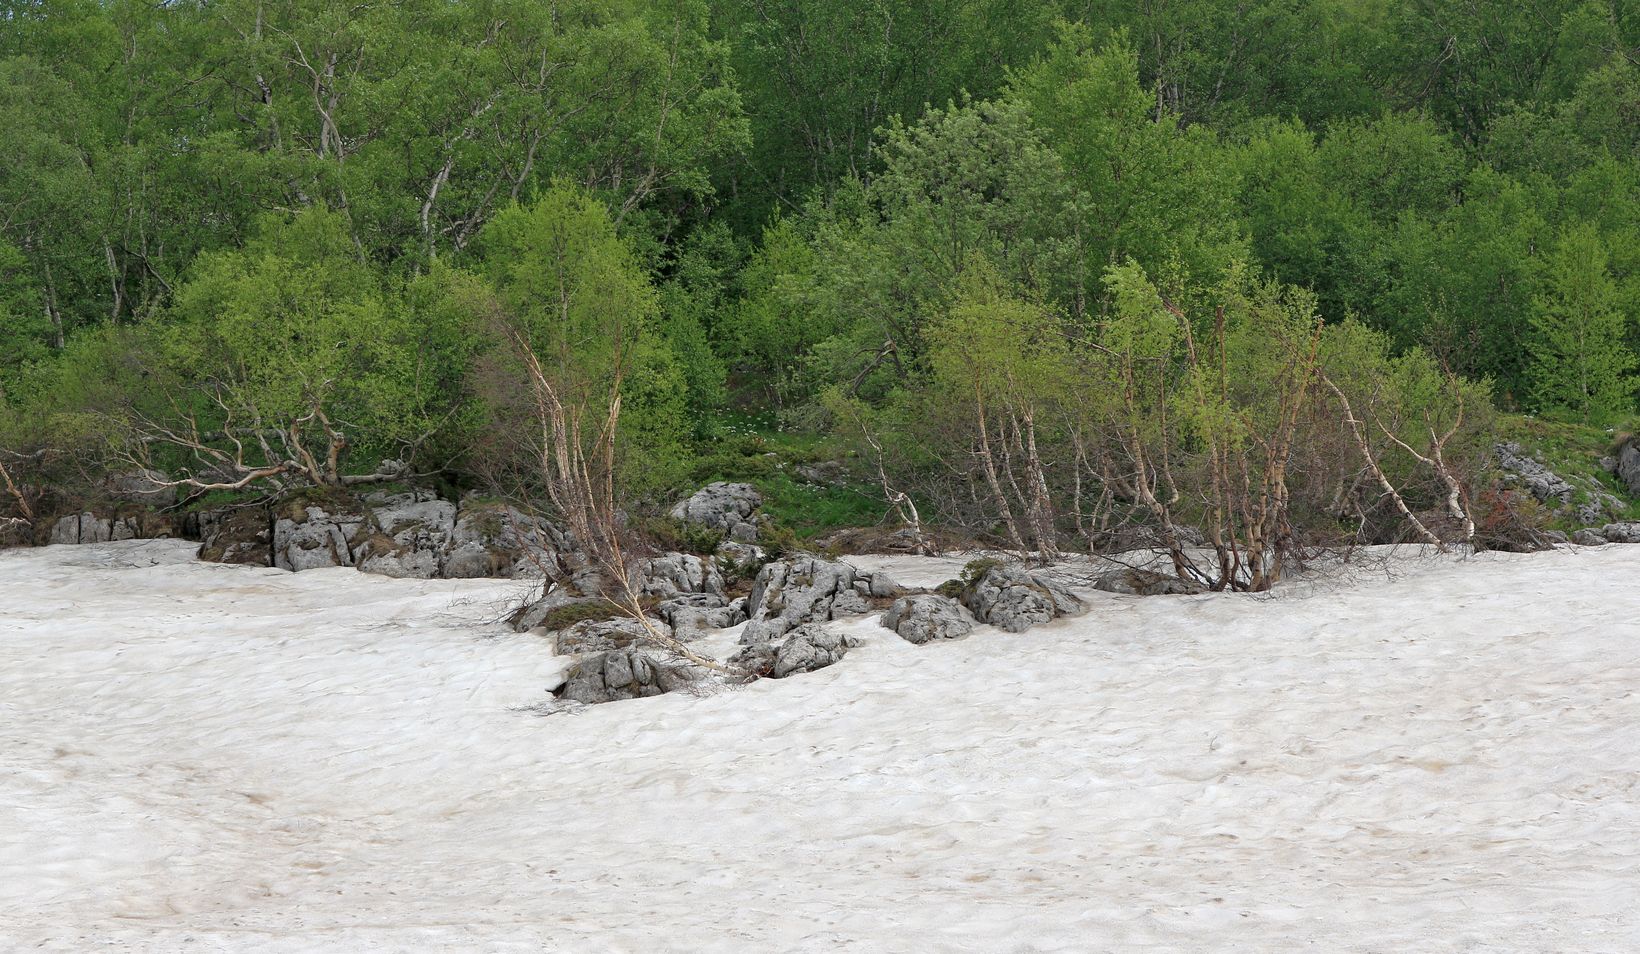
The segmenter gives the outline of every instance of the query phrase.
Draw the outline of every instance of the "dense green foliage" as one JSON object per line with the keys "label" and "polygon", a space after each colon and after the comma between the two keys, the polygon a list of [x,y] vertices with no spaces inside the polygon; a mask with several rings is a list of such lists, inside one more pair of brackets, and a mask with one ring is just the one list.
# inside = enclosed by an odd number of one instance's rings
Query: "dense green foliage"
{"label": "dense green foliage", "polygon": [[[1640,9],[1631,0],[1231,2],[1184,0],[1139,5],[1098,0],[710,0],[337,4],[322,0],[132,3],[125,0],[0,0],[0,443],[21,449],[118,446],[124,462],[153,462],[155,434],[285,431],[358,474],[390,459],[427,473],[493,470],[529,411],[507,343],[524,339],[588,416],[607,411],[617,381],[630,490],[656,495],[712,471],[717,414],[777,409],[787,425],[835,432],[861,449],[867,483],[973,469],[971,416],[1000,408],[1070,460],[1157,440],[1188,470],[1221,439],[1241,448],[1280,415],[1279,396],[1296,361],[1407,427],[1457,400],[1600,425],[1635,412],[1640,325]],[[918,486],[938,516],[963,516],[974,496]],[[1042,481],[1068,483],[1080,465],[1043,463]],[[1297,344],[1320,322],[1313,367]],[[250,465],[285,453],[251,447]],[[1391,443],[1386,468],[1411,466]],[[1194,349],[1220,348],[1218,370]]]}

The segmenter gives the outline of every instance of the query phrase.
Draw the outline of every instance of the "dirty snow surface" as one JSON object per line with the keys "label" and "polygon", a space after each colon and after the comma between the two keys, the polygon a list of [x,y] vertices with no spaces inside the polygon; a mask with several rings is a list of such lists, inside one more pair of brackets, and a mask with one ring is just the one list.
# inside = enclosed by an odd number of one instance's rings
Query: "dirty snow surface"
{"label": "dirty snow surface", "polygon": [[[396,581],[335,569],[298,574],[191,562],[188,545],[161,541],[0,553],[0,951],[978,951],[1640,951],[1640,547],[1434,560],[1263,599],[1217,596],[1141,599],[1094,593],[1094,612],[1012,637],[983,627],[967,640],[915,647],[862,619],[868,642],[830,670],[706,697],[675,695],[542,717],[531,711],[562,667],[541,640],[494,624],[517,584],[495,581]],[[946,579],[955,563],[893,562],[911,583]]]}

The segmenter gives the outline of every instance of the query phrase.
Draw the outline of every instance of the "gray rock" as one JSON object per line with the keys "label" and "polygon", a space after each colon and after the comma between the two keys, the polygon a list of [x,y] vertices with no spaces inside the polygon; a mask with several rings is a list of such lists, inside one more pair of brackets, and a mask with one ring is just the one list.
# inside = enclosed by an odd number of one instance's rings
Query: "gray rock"
{"label": "gray rock", "polygon": [[[651,635],[638,620],[630,618],[615,618],[604,620],[583,620],[553,634],[555,652],[559,655],[576,655],[639,648],[654,644]],[[670,637],[673,631],[666,623],[651,619],[647,623],[663,637]]]}
{"label": "gray rock", "polygon": [[[749,622],[739,641],[744,644],[771,641],[804,624],[832,620],[842,616],[865,614],[869,609],[867,598],[854,587],[860,576],[851,565],[810,556],[802,556],[765,565],[754,582],[747,602]],[[880,585],[891,586],[891,581]]]}
{"label": "gray rock", "polygon": [[800,464],[794,467],[794,472],[806,482],[819,485],[835,485],[845,481],[848,474],[847,466],[841,461],[832,460],[806,464]]}
{"label": "gray rock", "polygon": [[355,563],[360,571],[401,578],[432,578],[440,576],[443,563],[451,547],[457,512],[454,504],[440,499],[423,499],[416,495],[408,494],[374,500],[368,517],[367,538],[355,549]]}
{"label": "gray rock", "polygon": [[768,642],[759,642],[744,646],[727,660],[728,664],[754,676],[768,676],[773,672],[777,655],[774,645]]}
{"label": "gray rock", "polygon": [[1550,470],[1540,462],[1528,456],[1517,442],[1498,443],[1494,447],[1494,456],[1499,466],[1505,473],[1505,481],[1523,486],[1540,502],[1565,504],[1569,503],[1574,489],[1570,483]]}
{"label": "gray rock", "polygon": [[1205,591],[1201,585],[1174,576],[1136,568],[1123,568],[1100,576],[1094,583],[1095,589],[1109,592],[1141,596],[1198,594]]}
{"label": "gray rock", "polygon": [[964,615],[961,604],[951,598],[934,594],[919,594],[899,598],[882,618],[882,624],[913,644],[922,644],[938,639],[957,639],[972,633],[973,625]]}
{"label": "gray rock", "polygon": [[1617,455],[1613,471],[1618,478],[1623,481],[1631,495],[1640,496],[1640,443],[1633,437],[1624,442]]}
{"label": "gray rock", "polygon": [[569,673],[566,682],[556,692],[557,697],[587,704],[594,704],[653,696],[687,687],[695,681],[695,676],[687,669],[659,661],[639,650],[616,650],[586,656],[576,662]]}
{"label": "gray rock", "polygon": [[1600,525],[1606,521],[1610,515],[1600,501],[1593,501],[1576,506],[1574,513],[1574,517],[1579,524],[1585,527]]}
{"label": "gray rock", "polygon": [[548,624],[548,616],[558,610],[573,606],[606,611],[608,616],[613,617],[618,611],[600,596],[588,596],[568,586],[555,586],[543,596],[517,609],[508,620],[516,631],[523,632]]}
{"label": "gray rock", "polygon": [[725,541],[716,548],[715,555],[719,560],[727,560],[739,567],[758,567],[769,557],[766,550],[754,544],[743,543],[732,541]]}
{"label": "gray rock", "polygon": [[76,514],[59,518],[53,526],[48,538],[48,545],[71,545],[81,543],[81,526],[82,518],[96,519],[90,514]]}
{"label": "gray rock", "polygon": [[277,516],[273,524],[272,543],[274,566],[292,571],[341,566],[355,566],[354,541],[363,542],[360,533],[367,519],[363,513],[342,511],[333,513],[319,506],[297,502],[285,507]]}
{"label": "gray rock", "polygon": [[[343,565],[387,576],[422,578],[532,578],[578,571],[587,562],[561,530],[503,504],[480,501],[458,506],[427,491],[373,494],[361,499],[295,498],[275,507],[204,511],[188,518],[202,542],[199,558],[219,562],[271,565],[291,571]],[[140,515],[142,535],[153,535],[154,515]]]}
{"label": "gray rock", "polygon": [[834,664],[859,643],[856,638],[838,633],[817,625],[810,624],[791,631],[776,651],[771,675],[775,678],[783,678],[796,673],[811,672]]}
{"label": "gray rock", "polygon": [[1571,537],[1571,542],[1585,546],[1602,546],[1611,542],[1602,534],[1596,530],[1588,528],[1583,528],[1574,532]]}
{"label": "gray rock", "polygon": [[[101,543],[170,535],[168,531],[151,534],[140,516],[114,517],[102,516],[89,512],[61,517],[53,526],[48,539],[48,544],[84,544]],[[163,522],[165,527],[169,527],[169,522]]]}
{"label": "gray rock", "polygon": [[1604,472],[1615,474],[1618,469],[1618,458],[1614,456],[1609,455],[1599,458],[1598,465]]}
{"label": "gray rock", "polygon": [[681,595],[656,605],[656,613],[672,627],[677,638],[683,641],[693,640],[710,631],[734,626],[746,620],[746,601],[744,597],[732,600],[720,595],[698,593]]}
{"label": "gray rock", "polygon": [[1086,605],[1066,588],[1044,574],[1013,565],[1000,564],[989,568],[964,592],[964,602],[977,619],[1009,632],[1020,632],[1058,617],[1078,615],[1086,611]]}
{"label": "gray rock", "polygon": [[1607,524],[1599,529],[1598,533],[1606,542],[1626,544],[1640,543],[1640,522],[1619,522]]}
{"label": "gray rock", "polygon": [[[723,532],[728,539],[744,543],[754,542],[756,538],[754,515],[763,500],[757,490],[749,484],[722,482],[716,482],[708,485],[674,506],[670,513],[674,519],[706,526]],[[736,529],[746,525],[746,530]]]}
{"label": "gray rock", "polygon": [[686,594],[707,594],[719,596],[724,595],[724,581],[713,562],[698,556],[680,553],[668,553],[663,555],[642,561],[636,566],[633,574],[639,582],[640,595],[665,598]]}
{"label": "gray rock", "polygon": [[542,576],[542,566],[553,566],[560,553],[573,550],[572,542],[556,528],[543,521],[535,520],[513,507],[493,502],[465,503],[459,508],[442,567],[442,576],[450,578],[498,577],[503,578],[537,578]]}

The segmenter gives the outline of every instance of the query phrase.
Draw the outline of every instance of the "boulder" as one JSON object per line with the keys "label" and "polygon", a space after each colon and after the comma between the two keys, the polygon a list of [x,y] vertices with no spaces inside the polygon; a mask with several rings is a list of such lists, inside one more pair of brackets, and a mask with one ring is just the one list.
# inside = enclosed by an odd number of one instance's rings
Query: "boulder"
{"label": "boulder", "polygon": [[1541,503],[1569,504],[1574,488],[1570,483],[1527,454],[1518,443],[1507,442],[1494,445],[1494,456],[1499,466],[1505,473],[1505,482],[1523,486]]}
{"label": "boulder", "polygon": [[53,525],[48,538],[48,545],[72,545],[81,543],[81,529],[83,520],[95,521],[95,516],[89,513],[83,514],[73,514],[59,518]]}
{"label": "boulder", "polygon": [[987,568],[964,590],[963,601],[978,620],[1009,632],[1020,632],[1058,617],[1079,615],[1087,610],[1086,605],[1065,587],[1042,573],[1030,571],[1017,565],[997,564]]}
{"label": "boulder", "polygon": [[1189,595],[1203,593],[1206,589],[1198,584],[1175,576],[1137,568],[1122,568],[1102,575],[1094,582],[1094,588],[1102,591],[1139,596],[1172,595]]}
{"label": "boulder", "polygon": [[722,532],[726,539],[742,543],[756,542],[757,530],[754,515],[763,500],[753,485],[742,483],[716,482],[708,485],[674,506],[669,513],[673,518],[684,522],[702,525]]}
{"label": "boulder", "polygon": [[587,704],[594,704],[653,696],[689,686],[695,681],[694,675],[685,668],[661,662],[638,650],[613,650],[583,657],[574,664],[565,682],[556,692],[557,697]]}
{"label": "boulder", "polygon": [[724,580],[712,561],[699,556],[673,552],[642,561],[636,565],[632,574],[637,581],[640,595],[664,598],[674,597],[683,594],[707,594],[721,596],[725,593]]}
{"label": "boulder", "polygon": [[1617,452],[1612,471],[1625,485],[1631,495],[1640,496],[1640,440],[1632,437],[1625,440]]}
{"label": "boulder", "polygon": [[323,506],[298,499],[284,506],[274,516],[272,535],[273,566],[292,571],[341,566],[356,566],[354,546],[365,541],[360,531],[366,528],[368,517],[358,508],[328,504]]}
{"label": "boulder", "polygon": [[884,572],[876,572],[857,577],[854,586],[858,592],[875,599],[888,599],[898,597],[905,594],[905,588],[901,586]]}
{"label": "boulder", "polygon": [[614,618],[619,611],[601,596],[589,596],[566,586],[554,586],[545,595],[522,606],[510,616],[508,621],[516,631],[523,632],[538,628],[560,629],[567,624],[556,621],[566,619],[572,621],[591,619]]}
{"label": "boulder", "polygon": [[674,634],[680,641],[691,641],[710,631],[730,627],[746,621],[746,597],[730,600],[723,596],[701,593],[681,595],[659,603],[654,611],[673,628]]}
{"label": "boulder", "polygon": [[434,578],[440,576],[446,556],[450,552],[457,511],[455,505],[445,500],[412,493],[370,498],[363,541],[355,548],[354,561],[360,571],[400,578]]}
{"label": "boulder", "polygon": [[776,647],[771,642],[758,642],[741,648],[727,660],[728,664],[754,676],[769,676],[773,672],[777,655]]}
{"label": "boulder", "polygon": [[442,575],[447,578],[497,577],[502,578],[533,578],[542,576],[541,564],[550,564],[558,553],[573,550],[570,541],[557,529],[504,504],[492,502],[463,502],[458,511],[442,566]]}
{"label": "boulder", "polygon": [[352,566],[364,572],[410,578],[541,577],[544,569],[576,571],[583,562],[562,533],[505,505],[488,502],[456,504],[425,491],[373,494],[364,498],[298,496],[276,506],[199,512],[189,518],[202,543],[200,558],[220,562],[270,565],[293,571],[332,566]]}
{"label": "boulder", "polygon": [[960,639],[972,632],[973,624],[967,619],[959,602],[951,598],[935,594],[919,594],[899,598],[881,619],[882,625],[895,632],[908,642],[922,644],[938,639]]}
{"label": "boulder", "polygon": [[[635,619],[625,617],[602,620],[583,620],[553,634],[555,653],[559,655],[577,655],[640,648],[653,643],[649,632]],[[666,623],[651,619],[647,623],[663,637],[670,637],[673,631]]]}
{"label": "boulder", "polygon": [[1640,522],[1620,522],[1607,524],[1601,527],[1598,532],[1600,536],[1605,542],[1625,544],[1640,543]]}
{"label": "boulder", "polygon": [[170,537],[175,528],[173,522],[167,518],[140,514],[125,516],[105,516],[89,512],[62,517],[55,522],[48,537],[48,544],[87,544],[139,539]]}
{"label": "boulder", "polygon": [[898,591],[896,585],[883,574],[862,575],[848,564],[811,556],[800,557],[768,563],[758,574],[747,600],[749,622],[740,640],[743,644],[772,641],[803,624],[827,621],[843,616],[865,614],[869,609],[868,599],[876,592],[888,596]]}
{"label": "boulder", "polygon": [[1571,537],[1571,542],[1585,546],[1602,546],[1611,542],[1599,531],[1589,528],[1585,528],[1574,531]]}
{"label": "boulder", "polygon": [[759,565],[768,559],[769,554],[762,546],[726,540],[719,544],[713,555],[720,560],[727,560],[740,565],[755,564]]}
{"label": "boulder", "polygon": [[1576,507],[1575,514],[1578,523],[1585,527],[1601,525],[1615,515],[1620,514],[1626,509],[1625,503],[1614,495],[1598,490],[1592,490],[1588,501]]}
{"label": "boulder", "polygon": [[816,671],[838,662],[850,649],[859,645],[858,639],[810,623],[791,631],[775,652],[771,675],[775,678],[784,678],[792,674]]}

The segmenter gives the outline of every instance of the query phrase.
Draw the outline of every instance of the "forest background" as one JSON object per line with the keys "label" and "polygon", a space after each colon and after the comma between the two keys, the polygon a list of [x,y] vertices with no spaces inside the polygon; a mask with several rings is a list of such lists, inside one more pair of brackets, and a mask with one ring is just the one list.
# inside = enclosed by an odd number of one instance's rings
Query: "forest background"
{"label": "forest background", "polygon": [[[1483,516],[1481,461],[1514,416],[1619,433],[1636,410],[1640,315],[1640,10],[1624,0],[1363,0],[1115,3],[1017,0],[618,0],[430,2],[0,1],[0,440],[14,512],[70,506],[107,475],[150,468],[202,500],[230,492],[431,480],[450,491],[608,492],[612,505],[641,513],[710,478],[753,478],[804,535],[851,522],[915,521],[1046,554],[1132,525],[1201,527],[1211,541],[1441,534],[1430,511],[1461,521]],[[837,485],[806,492],[769,455],[846,462]]]}

